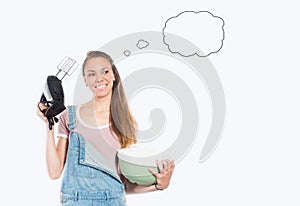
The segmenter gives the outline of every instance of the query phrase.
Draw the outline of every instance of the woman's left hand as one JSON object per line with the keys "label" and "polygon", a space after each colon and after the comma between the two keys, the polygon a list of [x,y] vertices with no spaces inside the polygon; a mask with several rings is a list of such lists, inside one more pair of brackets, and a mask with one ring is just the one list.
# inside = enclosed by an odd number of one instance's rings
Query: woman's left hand
{"label": "woman's left hand", "polygon": [[156,162],[159,172],[154,171],[153,169],[149,168],[149,170],[156,178],[156,186],[155,184],[156,189],[161,190],[166,189],[169,185],[171,177],[174,171],[175,165],[174,161],[166,160],[162,160],[160,161],[156,161]]}

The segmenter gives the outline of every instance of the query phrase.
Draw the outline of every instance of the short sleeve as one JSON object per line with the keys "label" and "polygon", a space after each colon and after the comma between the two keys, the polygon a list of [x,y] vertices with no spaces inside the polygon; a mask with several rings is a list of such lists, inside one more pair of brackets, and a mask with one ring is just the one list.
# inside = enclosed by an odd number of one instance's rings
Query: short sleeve
{"label": "short sleeve", "polygon": [[59,118],[58,127],[57,136],[60,137],[64,138],[68,138],[70,132],[68,126],[69,121],[68,114],[68,109],[65,109],[61,114]]}

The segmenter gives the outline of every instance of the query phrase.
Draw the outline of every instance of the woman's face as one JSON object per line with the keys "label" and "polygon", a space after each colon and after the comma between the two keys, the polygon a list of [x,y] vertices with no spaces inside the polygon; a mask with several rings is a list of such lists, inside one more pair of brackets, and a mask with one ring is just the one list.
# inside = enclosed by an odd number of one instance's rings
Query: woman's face
{"label": "woman's face", "polygon": [[113,82],[115,79],[112,68],[112,66],[108,60],[102,57],[95,57],[88,60],[87,61],[85,65],[84,72],[84,79],[87,87],[89,87],[96,97],[104,97],[112,93]]}

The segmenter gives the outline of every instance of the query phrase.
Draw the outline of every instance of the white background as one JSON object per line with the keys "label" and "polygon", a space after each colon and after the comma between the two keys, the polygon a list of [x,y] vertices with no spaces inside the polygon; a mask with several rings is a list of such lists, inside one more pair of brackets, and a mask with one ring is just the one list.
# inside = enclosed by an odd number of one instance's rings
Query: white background
{"label": "white background", "polygon": [[[300,155],[299,124],[300,108],[299,87],[300,89],[298,56],[299,40],[299,14],[297,1],[283,1],[279,4],[272,1],[211,1],[207,2],[186,0],[182,1],[79,1],[49,1],[45,2],[29,0],[0,2],[1,48],[1,104],[0,110],[1,118],[1,194],[0,205],[59,205],[59,189],[61,179],[53,181],[48,178],[45,161],[45,126],[36,115],[36,104],[39,99],[46,76],[53,73],[57,64],[65,56],[70,56],[82,63],[87,50],[97,49],[108,42],[125,34],[150,30],[161,31],[167,19],[186,10],[200,11],[207,10],[225,19],[225,42],[220,52],[209,57],[217,70],[225,91],[227,111],[226,123],[221,142],[211,157],[204,163],[197,163],[201,149],[201,140],[197,142],[185,159],[177,165],[170,187],[166,191],[127,196],[129,205],[200,205],[210,206],[229,205],[235,206],[246,205],[299,205],[300,179],[299,159]],[[65,90],[72,90],[73,82],[69,77]],[[71,103],[71,99],[67,96],[66,103]]]}

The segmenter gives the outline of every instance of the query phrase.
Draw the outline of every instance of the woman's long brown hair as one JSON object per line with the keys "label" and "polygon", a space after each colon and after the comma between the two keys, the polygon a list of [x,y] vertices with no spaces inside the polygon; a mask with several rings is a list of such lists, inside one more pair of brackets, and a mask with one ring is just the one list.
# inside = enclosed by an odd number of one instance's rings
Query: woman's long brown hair
{"label": "woman's long brown hair", "polygon": [[115,80],[113,84],[111,101],[110,106],[110,113],[109,118],[110,124],[110,128],[117,136],[122,148],[128,147],[132,144],[136,143],[136,132],[137,124],[135,120],[130,111],[125,94],[122,84],[120,76],[116,67],[113,62],[112,58],[107,54],[103,52],[99,51],[91,51],[87,53],[87,56],[82,66],[83,76],[84,74],[84,68],[86,63],[89,59],[98,57],[102,57],[109,61],[112,66],[112,69],[114,74]]}

